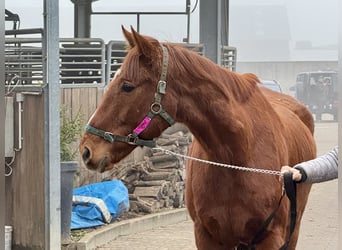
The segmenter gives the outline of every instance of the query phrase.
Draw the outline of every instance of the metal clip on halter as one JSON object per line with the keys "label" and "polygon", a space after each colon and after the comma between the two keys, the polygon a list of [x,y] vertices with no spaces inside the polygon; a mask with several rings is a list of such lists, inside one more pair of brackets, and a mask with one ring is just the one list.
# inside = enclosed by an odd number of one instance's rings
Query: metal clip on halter
{"label": "metal clip on halter", "polygon": [[133,145],[137,145],[137,141],[138,139],[137,135],[133,134],[129,134],[127,137],[127,144]]}

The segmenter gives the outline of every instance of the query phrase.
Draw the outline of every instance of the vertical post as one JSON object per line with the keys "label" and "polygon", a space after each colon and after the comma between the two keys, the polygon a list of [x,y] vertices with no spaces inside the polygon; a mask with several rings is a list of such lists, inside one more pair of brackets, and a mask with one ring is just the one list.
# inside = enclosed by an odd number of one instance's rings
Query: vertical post
{"label": "vertical post", "polygon": [[[340,125],[342,122],[342,110],[341,106],[342,100],[342,25],[340,25],[339,24],[339,28],[338,32],[339,36],[338,42],[339,44],[338,49],[339,47],[338,60],[338,87],[339,85],[338,93],[339,103],[340,105],[338,109],[338,135],[342,134],[342,126]],[[341,248],[342,244],[342,217],[339,213],[339,240],[338,244]],[[338,178],[339,179],[338,184],[338,194],[342,194],[342,171],[339,171]],[[339,166],[342,166],[342,151],[339,151],[338,155],[339,163],[338,161]],[[342,211],[342,199],[340,198],[339,197],[338,207],[338,211]],[[339,13],[341,13],[342,9],[342,4],[340,0],[339,2]],[[342,144],[342,140],[340,139],[338,140],[339,148],[341,148]],[[342,20],[342,15],[339,15],[338,20],[339,18],[339,22],[341,24]],[[341,138],[340,136],[338,137]]]}
{"label": "vertical post", "polygon": [[140,32],[140,15],[141,14],[137,13],[137,32]]}
{"label": "vertical post", "polygon": [[224,45],[228,45],[228,31],[229,9],[229,0],[219,0],[215,1],[207,0],[200,0],[200,43],[203,43],[205,47],[205,56],[207,57],[217,64],[221,64],[221,59],[222,49]]}
{"label": "vertical post", "polygon": [[91,35],[91,23],[92,1],[94,0],[71,0],[74,4],[74,37],[77,38],[89,38]]}
{"label": "vertical post", "polygon": [[0,250],[5,249],[5,233],[4,229],[5,225],[5,202],[6,204],[5,195],[5,167],[4,169],[5,163],[5,136],[4,132],[5,124],[5,95],[4,97],[5,88],[4,83],[5,85],[5,68],[4,61],[5,63],[4,54],[5,49],[4,43],[5,45],[5,38],[4,40],[5,34],[4,30],[5,28],[5,1],[0,1],[0,170],[0,214]]}
{"label": "vertical post", "polygon": [[200,19],[199,31],[200,39],[200,43],[204,44],[205,50],[205,56],[211,60],[216,63],[218,62],[217,54],[218,48],[218,37],[217,16],[218,4],[220,0],[215,1],[207,0],[200,0],[200,15],[199,19]]}
{"label": "vertical post", "polygon": [[186,0],[186,11],[187,15],[186,13],[187,17],[187,30],[186,41],[183,40],[183,42],[189,43],[190,41],[190,22],[191,12],[190,14],[191,9],[189,8],[191,8],[191,4],[190,0]]}
{"label": "vertical post", "polygon": [[220,6],[219,7],[220,15],[220,19],[218,20],[221,24],[221,45],[224,46],[228,46],[229,44],[229,0],[221,0]]}
{"label": "vertical post", "polygon": [[45,127],[44,131],[45,139],[45,150],[44,154],[45,170],[45,249],[54,250],[60,250],[61,248],[60,196],[60,146],[59,142],[60,138],[60,121],[59,117],[60,105],[59,61],[59,0],[44,0],[44,36],[45,66],[45,74],[44,78],[46,85],[44,89],[44,105]]}

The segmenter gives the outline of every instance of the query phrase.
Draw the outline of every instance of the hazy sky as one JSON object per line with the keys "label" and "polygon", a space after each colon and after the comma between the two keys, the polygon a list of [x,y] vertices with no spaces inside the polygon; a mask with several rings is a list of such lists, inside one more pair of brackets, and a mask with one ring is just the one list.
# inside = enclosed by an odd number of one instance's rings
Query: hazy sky
{"label": "hazy sky", "polygon": [[[338,0],[313,1],[311,0],[230,0],[230,12],[234,11],[234,7],[245,5],[282,5],[286,7],[288,16],[291,40],[296,41],[306,40],[311,42],[313,46],[318,46],[337,45],[338,37]],[[160,40],[180,42],[186,35],[186,16],[141,16],[141,33],[148,34],[154,36]],[[107,0],[100,0],[93,3],[93,11],[185,11],[185,0],[127,0],[123,1]],[[128,27],[132,24],[136,24],[136,16],[109,16],[97,15],[92,17],[92,36],[102,38],[106,41],[111,40],[122,40],[122,36],[120,26],[122,24]],[[7,9],[19,14],[21,21],[20,28],[42,27],[43,21],[42,12],[43,0],[6,0],[5,5]],[[60,8],[60,37],[73,37],[73,3],[69,0],[59,0]],[[198,31],[199,27],[198,22],[198,7],[191,16],[191,32],[190,36],[191,42],[198,42],[199,38]],[[192,0],[192,9],[195,4],[195,0]],[[233,24],[234,20],[229,20]],[[10,26],[7,22],[6,27]]]}

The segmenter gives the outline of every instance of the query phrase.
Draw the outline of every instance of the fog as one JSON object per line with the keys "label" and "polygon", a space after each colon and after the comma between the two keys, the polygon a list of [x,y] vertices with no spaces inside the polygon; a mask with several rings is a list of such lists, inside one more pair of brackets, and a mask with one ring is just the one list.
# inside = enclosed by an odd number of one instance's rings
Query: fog
{"label": "fog", "polygon": [[[244,53],[246,46],[250,52],[257,43],[273,44],[278,50],[285,48],[285,52],[291,54],[286,57],[280,55],[272,59],[301,60],[314,60],[306,52],[314,50],[318,60],[337,60],[338,22],[338,0],[319,1],[303,0],[230,0],[230,32],[229,37],[230,45],[240,49],[240,60],[255,61],[259,58],[253,58],[253,53]],[[158,15],[148,16],[141,16],[140,32],[151,35],[165,41],[181,42],[186,36],[187,24],[186,15]],[[115,12],[124,11],[151,11],[155,12],[162,11],[185,11],[185,0],[168,0],[164,1],[152,0],[145,0],[143,4],[138,0],[117,1],[109,0],[101,0],[93,3],[93,11],[111,11]],[[136,16],[128,15],[92,15],[92,37],[99,37],[105,40],[119,40],[123,39],[120,28],[121,24],[128,26],[132,25],[136,27]],[[42,9],[43,1],[35,0],[6,0],[5,4],[7,9],[19,15],[21,19],[20,28],[43,27]],[[69,0],[60,0],[60,37],[73,37],[73,3]],[[199,27],[199,5],[190,16],[190,42],[199,42],[199,36],[198,32]],[[257,47],[259,51],[270,48],[268,47]],[[191,8],[195,8],[195,0],[191,4]],[[277,47],[277,42],[286,44]],[[10,28],[11,23],[7,23],[5,27]],[[267,58],[267,50],[264,54]],[[293,51],[297,50],[297,54]]]}
{"label": "fog", "polygon": [[[288,89],[295,83],[296,76],[300,71],[321,70],[337,70],[338,48],[338,0],[315,1],[307,0],[230,0],[229,19],[229,45],[237,49],[237,72],[253,72],[262,79],[275,79],[281,82],[285,93],[295,94]],[[154,37],[162,41],[181,42],[187,35],[187,19],[185,15],[142,15],[140,19],[140,32]],[[101,0],[93,2],[93,12],[131,12],[135,11],[162,12],[185,12],[185,0],[166,0],[162,1],[154,0],[137,0],[116,1],[112,0]],[[113,40],[123,40],[121,25],[128,27],[132,26],[137,27],[137,17],[133,15],[92,15],[91,32],[92,37],[101,38],[106,42]],[[43,0],[5,0],[5,7],[20,16],[20,28],[32,28],[43,27]],[[60,37],[74,37],[74,4],[69,0],[59,0],[60,25],[59,29]],[[190,32],[189,41],[193,43],[199,43],[199,8],[195,0],[191,0]],[[11,28],[11,23],[6,21],[6,28]]]}

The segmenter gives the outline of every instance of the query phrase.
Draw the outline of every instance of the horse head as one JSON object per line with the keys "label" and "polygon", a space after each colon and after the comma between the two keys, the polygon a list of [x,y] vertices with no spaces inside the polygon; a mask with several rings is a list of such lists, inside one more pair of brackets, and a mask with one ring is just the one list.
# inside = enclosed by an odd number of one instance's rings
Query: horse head
{"label": "horse head", "polygon": [[167,84],[168,52],[167,48],[156,40],[150,37],[140,35],[132,28],[130,33],[122,27],[123,33],[128,43],[128,51],[122,66],[110,83],[98,107],[86,126],[86,130],[82,136],[80,143],[80,153],[85,164],[88,168],[102,172],[111,169],[114,163],[118,162],[130,153],[136,146],[146,146],[153,147],[154,143],[153,139],[157,137],[169,126],[173,124],[176,111],[175,100],[171,97],[174,96],[171,89]]}

